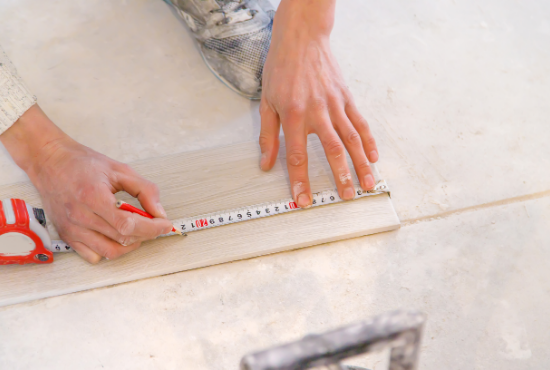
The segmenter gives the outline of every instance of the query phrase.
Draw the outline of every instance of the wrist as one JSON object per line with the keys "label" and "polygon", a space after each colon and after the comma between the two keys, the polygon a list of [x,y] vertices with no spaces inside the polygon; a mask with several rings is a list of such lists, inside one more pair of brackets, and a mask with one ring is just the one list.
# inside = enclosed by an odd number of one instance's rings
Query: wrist
{"label": "wrist", "polygon": [[72,140],[48,118],[38,105],[33,105],[7,130],[0,136],[0,140],[10,154],[16,164],[26,172],[31,179],[35,177],[36,174],[52,154],[64,143]]}
{"label": "wrist", "polygon": [[[280,35],[286,35],[292,37],[297,37],[313,39],[328,40],[334,24],[335,8],[335,4],[336,0],[282,0],[276,13],[273,32],[276,39]],[[281,31],[277,32],[279,28]]]}

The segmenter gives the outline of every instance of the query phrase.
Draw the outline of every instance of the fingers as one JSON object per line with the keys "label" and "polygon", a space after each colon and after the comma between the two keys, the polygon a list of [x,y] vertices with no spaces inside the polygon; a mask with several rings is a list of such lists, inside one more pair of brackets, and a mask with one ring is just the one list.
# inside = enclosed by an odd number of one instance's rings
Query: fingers
{"label": "fingers", "polygon": [[286,158],[292,194],[295,201],[300,208],[307,208],[311,206],[312,202],[312,196],[309,182],[308,171],[307,144],[307,135],[303,121],[303,115],[297,114],[291,114],[283,119],[283,127],[285,136],[286,148]]}
{"label": "fingers", "polygon": [[140,241],[140,242],[145,240],[145,238],[133,235],[122,235],[113,227],[109,224],[101,217],[89,210],[82,207],[78,212],[71,212],[71,220],[75,225],[92,230],[96,231],[105,236],[124,246],[130,245]]}
{"label": "fingers", "polygon": [[153,183],[147,180],[138,174],[129,166],[125,164],[121,164],[121,171],[118,173],[115,185],[119,191],[123,190],[138,199],[145,211],[158,218],[166,218],[167,216],[165,211],[160,202],[160,197],[158,187]]}
{"label": "fingers", "polygon": [[68,242],[68,243],[72,249],[73,248],[81,257],[87,261],[92,264],[96,264],[97,263],[102,259],[102,256],[93,251],[84,244],[80,242],[72,241],[74,242]]}
{"label": "fingers", "polygon": [[[99,206],[94,208],[93,211],[102,218],[119,234],[124,237],[128,237],[132,236],[144,239],[153,239],[172,230],[172,224],[166,218],[166,213],[160,203],[159,191],[156,185],[140,176],[128,166],[120,164],[120,170],[117,174],[114,186],[118,191],[123,190],[135,197],[139,200],[145,211],[157,218],[151,219],[126,211],[121,210],[115,207],[116,199],[114,195],[109,191],[103,192],[101,201]],[[134,241],[129,238],[124,244]]]}
{"label": "fingers", "polygon": [[260,107],[261,123],[261,129],[259,138],[259,142],[262,154],[261,157],[260,166],[262,170],[267,171],[271,169],[275,163],[279,149],[279,139],[280,123],[278,114],[269,107],[265,100],[262,100]]}
{"label": "fingers", "polygon": [[[116,200],[111,188],[102,184],[85,189],[79,194],[82,204],[73,206],[66,205],[67,221],[62,229],[66,237],[62,236],[83,258],[92,263],[97,263],[101,258],[114,259],[139,247],[142,241],[155,238],[162,234],[169,233],[173,227],[169,220],[162,218],[151,219],[119,209],[115,206]],[[117,190],[125,190],[129,193],[138,197],[142,203],[148,204],[149,212],[161,212],[156,205],[160,205],[157,187],[133,172],[130,168],[124,165],[121,170],[114,174],[112,184]]]}
{"label": "fingers", "polygon": [[97,232],[85,229],[85,228],[78,227],[71,232],[72,236],[70,237],[61,236],[66,240],[70,240],[69,244],[78,254],[91,263],[97,263],[104,257],[109,260],[115,259],[138,248],[141,243],[137,242],[127,246],[123,246]]}
{"label": "fingers", "polygon": [[93,212],[102,218],[122,236],[134,236],[146,239],[153,239],[159,236],[170,232],[173,226],[170,221],[162,218],[157,218],[151,219],[126,211],[121,210],[115,207],[116,200],[114,195],[110,193],[105,194],[101,201],[101,205],[94,209]]}
{"label": "fingers", "polygon": [[340,198],[347,200],[352,200],[355,196],[355,191],[351,174],[347,162],[344,144],[334,129],[329,117],[326,113],[319,118],[317,134],[322,144],[328,161],[333,173]]}
{"label": "fingers", "polygon": [[378,161],[379,155],[376,143],[368,124],[365,118],[362,116],[353,102],[349,102],[345,107],[345,112],[347,116],[358,133],[360,135],[364,150],[370,162],[374,163]]}
{"label": "fingers", "polygon": [[374,177],[364,149],[361,136],[351,123],[343,110],[339,107],[334,107],[330,110],[332,121],[337,132],[351,157],[354,167],[362,189],[367,190],[373,189],[375,185]]}
{"label": "fingers", "polygon": [[113,201],[106,203],[102,211],[96,213],[100,216],[116,230],[120,234],[123,236],[135,236],[147,239],[153,239],[159,236],[159,235],[169,233],[172,229],[172,225],[168,220],[159,218],[151,219],[126,211],[115,208],[114,197],[113,196]]}

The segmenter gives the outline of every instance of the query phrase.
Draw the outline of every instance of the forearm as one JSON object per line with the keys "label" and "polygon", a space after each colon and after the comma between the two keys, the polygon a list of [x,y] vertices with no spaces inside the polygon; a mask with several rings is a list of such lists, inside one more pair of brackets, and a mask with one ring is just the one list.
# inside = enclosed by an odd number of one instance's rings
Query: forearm
{"label": "forearm", "polygon": [[13,125],[0,135],[0,140],[12,157],[16,164],[26,172],[32,178],[34,174],[38,171],[42,163],[48,159],[49,153],[53,153],[57,144],[71,139],[67,135],[62,132],[43,112],[38,105],[34,105],[24,113]]}

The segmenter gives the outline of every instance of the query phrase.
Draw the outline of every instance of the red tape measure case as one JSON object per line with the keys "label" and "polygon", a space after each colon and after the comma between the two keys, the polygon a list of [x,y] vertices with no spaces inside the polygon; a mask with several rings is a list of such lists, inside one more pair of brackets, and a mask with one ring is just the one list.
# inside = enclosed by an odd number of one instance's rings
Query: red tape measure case
{"label": "red tape measure case", "polygon": [[42,264],[53,263],[53,253],[46,249],[42,238],[35,232],[32,229],[38,230],[44,239],[50,239],[44,227],[44,232],[37,228],[43,228],[33,215],[29,215],[29,208],[23,200],[17,199],[7,199],[0,202],[0,265],[17,264],[27,264],[31,263]]}

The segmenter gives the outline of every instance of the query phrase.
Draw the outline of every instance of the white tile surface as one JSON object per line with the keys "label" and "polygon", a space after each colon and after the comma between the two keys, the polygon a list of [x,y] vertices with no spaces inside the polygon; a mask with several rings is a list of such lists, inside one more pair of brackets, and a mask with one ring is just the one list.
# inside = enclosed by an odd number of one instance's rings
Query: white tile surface
{"label": "white tile surface", "polygon": [[413,1],[357,2],[364,12],[354,11],[347,2],[339,2],[339,16],[333,44],[351,88],[362,110],[371,123],[381,145],[381,171],[395,191],[394,200],[401,219],[409,219],[550,189],[549,172],[541,169],[550,168],[550,148],[547,144],[550,133],[549,115],[550,77],[550,3],[543,1],[518,2],[514,1],[448,1],[436,2],[430,1]]}
{"label": "white tile surface", "polygon": [[[415,307],[428,313],[429,320],[422,352],[422,369],[544,369],[550,360],[547,310],[549,281],[550,161],[550,103],[550,3],[543,1],[370,1],[339,1],[333,47],[357,102],[374,129],[381,150],[380,171],[391,185],[394,204],[402,220],[410,220],[471,207],[469,212],[404,226],[400,231],[117,286],[0,309],[0,364],[2,368],[154,369],[159,368],[233,369],[243,353],[399,307]],[[110,1],[4,1],[0,2],[0,41],[49,115],[72,137],[112,157],[125,161],[253,139],[260,130],[256,104],[240,98],[216,80],[205,67],[185,29],[160,0]],[[0,184],[26,179],[4,152],[0,152]],[[500,206],[478,207],[487,203],[510,202],[510,198],[542,192],[547,197]]]}

